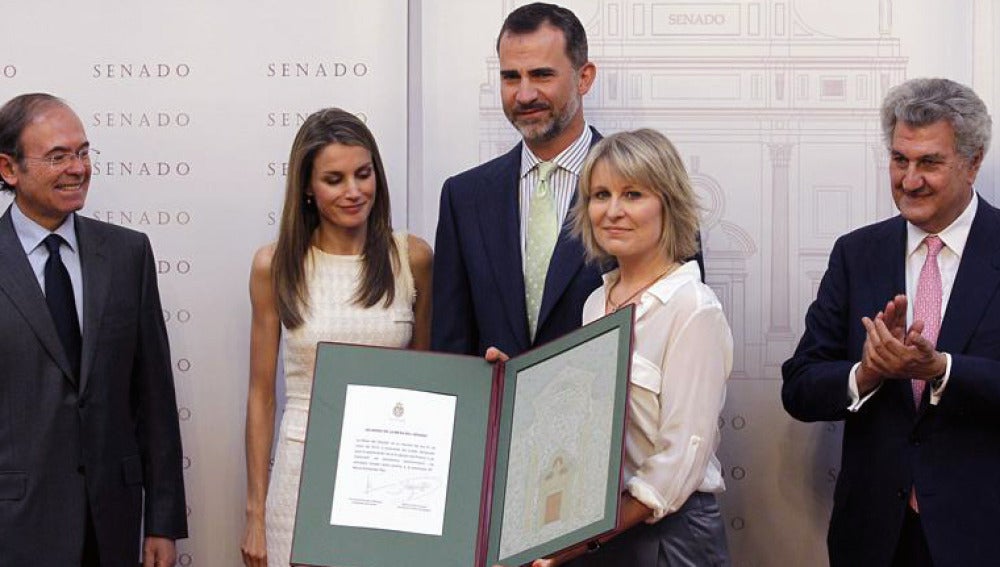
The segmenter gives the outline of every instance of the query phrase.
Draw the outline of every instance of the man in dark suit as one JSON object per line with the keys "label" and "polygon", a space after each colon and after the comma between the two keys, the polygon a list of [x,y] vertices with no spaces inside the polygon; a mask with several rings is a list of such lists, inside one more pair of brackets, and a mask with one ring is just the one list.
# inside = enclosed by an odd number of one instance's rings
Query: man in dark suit
{"label": "man in dark suit", "polygon": [[1000,564],[1000,541],[996,530],[1000,509],[1000,304],[1000,212],[974,193],[973,184],[990,141],[991,120],[984,104],[970,88],[944,79],[913,79],[891,90],[882,106],[882,131],[889,147],[892,194],[901,215],[857,230],[837,240],[816,298],[806,314],[806,331],[793,357],[783,365],[783,403],[789,414],[803,421],[845,420],[842,463],[837,481],[828,538],[831,566],[983,566]]}
{"label": "man in dark suit", "polygon": [[[443,186],[435,249],[432,343],[433,350],[480,355],[492,345],[512,356],[580,326],[583,302],[601,282],[599,268],[584,263],[584,251],[578,240],[570,236],[566,218],[586,152],[601,136],[584,121],[582,99],[594,81],[596,68],[587,58],[587,41],[583,26],[571,11],[554,5],[537,3],[524,6],[509,14],[498,36],[497,49],[500,62],[502,104],[505,114],[524,139],[506,154],[447,180]],[[550,235],[537,238],[529,226],[532,206],[544,163],[556,164],[548,174],[553,216]]]}
{"label": "man in dark suit", "polygon": [[[578,179],[587,152],[602,136],[584,120],[582,100],[594,82],[597,67],[589,61],[586,33],[578,18],[569,10],[552,4],[532,3],[512,11],[504,21],[497,39],[502,105],[506,116],[522,136],[522,141],[504,155],[448,179],[442,189],[435,247],[432,332],[432,350],[482,355],[490,345],[511,356],[554,339],[580,326],[584,300],[602,283],[600,267],[584,262],[584,250],[579,240],[571,235],[568,214],[575,200]],[[704,273],[701,252],[694,257]],[[551,219],[538,213],[550,207]],[[539,225],[552,227],[549,232],[537,229]]]}
{"label": "man in dark suit", "polygon": [[91,149],[80,119],[65,103],[49,94],[19,95],[0,108],[0,176],[3,190],[13,192],[14,202],[0,218],[0,567],[130,566],[165,567],[175,565],[175,539],[186,537],[186,516],[179,430],[168,346],[150,244],[143,234],[75,215],[84,204],[91,176]]}

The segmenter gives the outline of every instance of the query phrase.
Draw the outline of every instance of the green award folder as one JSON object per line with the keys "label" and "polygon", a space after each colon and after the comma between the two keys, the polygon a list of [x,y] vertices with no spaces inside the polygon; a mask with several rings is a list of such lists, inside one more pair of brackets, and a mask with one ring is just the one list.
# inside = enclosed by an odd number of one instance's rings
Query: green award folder
{"label": "green award folder", "polygon": [[483,358],[321,342],[317,355],[291,556],[292,565],[339,567],[455,566],[460,567],[518,566],[609,532],[618,525],[633,319],[631,306],[503,363],[488,364]]}

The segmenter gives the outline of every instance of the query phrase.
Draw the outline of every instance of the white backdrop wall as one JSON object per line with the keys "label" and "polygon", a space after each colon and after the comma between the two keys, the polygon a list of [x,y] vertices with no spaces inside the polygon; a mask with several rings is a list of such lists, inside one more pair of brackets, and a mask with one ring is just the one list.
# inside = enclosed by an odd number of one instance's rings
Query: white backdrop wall
{"label": "white backdrop wall", "polygon": [[[791,353],[802,331],[804,311],[814,296],[836,236],[894,213],[876,109],[888,88],[912,76],[944,76],[973,86],[996,115],[1000,114],[1000,48],[995,35],[1000,26],[1000,3],[994,1],[944,2],[909,0],[661,2],[651,1],[571,0],[564,3],[576,12],[588,30],[591,58],[598,67],[597,80],[584,105],[589,122],[604,132],[654,126],[673,140],[684,157],[706,210],[702,220],[708,281],[724,303],[735,337],[735,364],[725,412],[720,420],[723,436],[720,454],[729,491],[721,499],[736,567],[826,565],[825,534],[839,462],[840,424],[797,424],[783,412],[780,402],[780,365]],[[423,210],[411,223],[430,234],[436,224],[438,186],[448,175],[506,151],[517,139],[500,112],[495,38],[502,16],[523,1],[497,0],[486,3],[422,2],[422,30]],[[1000,153],[994,148],[983,167],[976,188],[994,204],[1000,187]],[[444,35],[436,33],[454,20],[467,24]]]}
{"label": "white backdrop wall", "polygon": [[[305,116],[323,106],[340,106],[363,116],[379,140],[392,189],[394,223],[433,241],[440,185],[446,177],[507,150],[517,139],[500,112],[494,42],[502,17],[520,1],[297,0],[289,3],[232,0],[163,2],[94,0],[83,8],[46,0],[6,5],[0,25],[0,100],[37,89],[65,96],[81,116],[99,156],[85,215],[148,232],[153,242],[173,355],[184,446],[191,538],[181,543],[181,566],[238,566],[244,504],[243,424],[246,389],[249,313],[246,284],[252,250],[274,238],[290,142]],[[584,104],[589,121],[605,133],[648,125],[669,135],[684,156],[706,209],[703,224],[709,282],[724,301],[736,339],[736,364],[722,426],[722,458],[729,490],[722,500],[736,566],[823,565],[826,526],[839,457],[839,425],[795,424],[780,410],[780,364],[793,349],[833,241],[842,232],[893,214],[875,110],[886,89],[910,76],[945,76],[974,86],[996,116],[1000,107],[1000,1],[988,0],[958,2],[870,0],[743,0],[723,2],[569,0],[587,29],[599,79]],[[994,203],[1000,190],[1000,152],[993,149],[980,173],[979,191]]]}
{"label": "white backdrop wall", "polygon": [[243,438],[248,361],[249,309],[247,283],[253,250],[274,239],[284,191],[284,170],[293,137],[306,116],[319,108],[337,105],[363,116],[380,142],[393,192],[395,224],[405,226],[407,140],[407,5],[394,0],[269,2],[176,0],[169,2],[101,0],[83,6],[60,2],[5,3],[0,28],[4,43],[0,71],[0,99],[39,89],[65,97],[81,116],[94,147],[100,150],[84,215],[148,232],[158,259],[159,281],[171,343],[182,433],[191,538],[180,544],[180,566],[238,566],[245,505]]}

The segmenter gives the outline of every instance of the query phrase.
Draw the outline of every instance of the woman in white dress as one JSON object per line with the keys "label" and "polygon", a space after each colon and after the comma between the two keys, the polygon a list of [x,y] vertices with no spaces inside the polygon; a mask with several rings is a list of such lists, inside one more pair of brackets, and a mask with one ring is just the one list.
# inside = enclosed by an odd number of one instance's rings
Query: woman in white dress
{"label": "woman in white dress", "polygon": [[732,365],[732,337],[722,307],[712,290],[702,282],[696,261],[683,261],[697,253],[697,202],[681,159],[672,144],[659,132],[646,129],[607,136],[593,148],[583,168],[574,214],[575,229],[592,261],[617,264],[585,303],[582,319],[585,324],[629,304],[635,304],[636,320],[624,468],[626,488],[621,497],[623,527],[615,533],[534,563],[535,567],[548,567],[565,564],[575,567],[614,566],[663,567],[679,565],[705,567],[729,564],[724,524],[715,495],[724,490],[721,467],[715,453],[719,443],[718,418],[725,402],[726,384]]}
{"label": "woman in white dress", "polygon": [[[259,249],[254,256],[249,284],[252,309],[250,372],[246,427],[247,519],[241,550],[246,567],[288,566],[316,346],[320,340],[397,347],[428,349],[432,252],[426,242],[414,236],[392,232],[388,189],[383,164],[372,134],[356,116],[334,107],[314,113],[302,124],[290,152],[285,198],[277,242]],[[277,439],[273,469],[268,475],[276,407],[276,369],[280,343],[282,339],[286,400]]]}

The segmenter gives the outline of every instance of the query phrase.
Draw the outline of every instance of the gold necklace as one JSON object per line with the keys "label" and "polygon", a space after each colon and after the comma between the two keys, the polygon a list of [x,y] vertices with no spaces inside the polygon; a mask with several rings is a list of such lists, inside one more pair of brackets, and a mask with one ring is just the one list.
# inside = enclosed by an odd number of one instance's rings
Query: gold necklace
{"label": "gold necklace", "polygon": [[621,279],[620,277],[610,286],[606,296],[606,314],[616,311],[623,306],[628,304],[640,294],[664,277],[668,275],[677,268],[680,264],[674,263],[663,272],[659,274],[650,281],[638,289],[622,301],[617,303],[611,301],[611,296]]}

